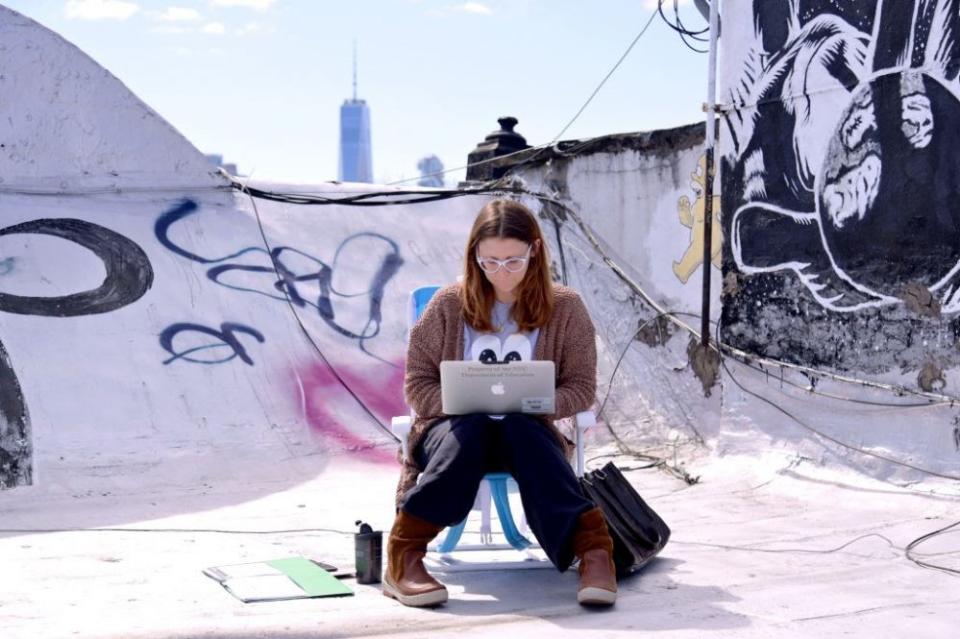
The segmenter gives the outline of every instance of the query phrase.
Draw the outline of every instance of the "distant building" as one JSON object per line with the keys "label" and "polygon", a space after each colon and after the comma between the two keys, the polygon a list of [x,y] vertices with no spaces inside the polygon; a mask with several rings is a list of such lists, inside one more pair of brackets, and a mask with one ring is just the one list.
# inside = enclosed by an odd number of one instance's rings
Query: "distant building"
{"label": "distant building", "polygon": [[444,187],[444,179],[442,174],[444,170],[444,166],[440,159],[435,155],[430,155],[418,160],[417,167],[421,174],[418,183],[419,186],[430,187]]}
{"label": "distant building", "polygon": [[369,108],[364,100],[357,98],[356,50],[354,48],[353,83],[353,98],[344,101],[340,110],[340,136],[339,177],[340,181],[367,183],[373,182],[372,171],[370,120]]}
{"label": "distant building", "polygon": [[205,156],[209,162],[215,166],[222,168],[231,175],[236,176],[238,175],[238,169],[236,163],[224,163],[223,156],[222,154],[205,154]]}

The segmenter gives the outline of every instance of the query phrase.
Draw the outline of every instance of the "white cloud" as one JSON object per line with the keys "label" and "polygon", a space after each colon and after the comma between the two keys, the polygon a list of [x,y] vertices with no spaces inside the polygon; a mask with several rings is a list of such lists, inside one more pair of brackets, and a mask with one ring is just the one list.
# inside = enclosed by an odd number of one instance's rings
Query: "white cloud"
{"label": "white cloud", "polygon": [[204,26],[202,30],[204,33],[218,35],[223,35],[226,31],[226,27],[222,23],[218,22],[211,22]]}
{"label": "white cloud", "polygon": [[467,2],[450,8],[456,11],[481,15],[492,15],[493,12],[490,8],[483,4],[478,2]]}
{"label": "white cloud", "polygon": [[251,34],[262,32],[266,29],[261,23],[255,22],[251,22],[236,30],[236,35],[242,37]]}
{"label": "white cloud", "polygon": [[260,11],[264,11],[268,9],[274,4],[276,0],[211,0],[214,6],[227,7],[244,7]]}
{"label": "white cloud", "polygon": [[186,22],[199,21],[202,15],[195,9],[179,7],[169,7],[155,17],[159,20],[166,22]]}
{"label": "white cloud", "polygon": [[137,4],[120,0],[67,0],[65,8],[65,15],[67,19],[95,20],[126,20],[138,12],[140,8]]}

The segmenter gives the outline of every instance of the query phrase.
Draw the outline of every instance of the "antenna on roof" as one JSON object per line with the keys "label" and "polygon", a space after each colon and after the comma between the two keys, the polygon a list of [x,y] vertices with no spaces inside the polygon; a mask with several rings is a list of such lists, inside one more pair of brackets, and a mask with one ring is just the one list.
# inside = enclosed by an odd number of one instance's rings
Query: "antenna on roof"
{"label": "antenna on roof", "polygon": [[356,101],[357,99],[357,59],[356,42],[356,38],[353,41],[353,100]]}

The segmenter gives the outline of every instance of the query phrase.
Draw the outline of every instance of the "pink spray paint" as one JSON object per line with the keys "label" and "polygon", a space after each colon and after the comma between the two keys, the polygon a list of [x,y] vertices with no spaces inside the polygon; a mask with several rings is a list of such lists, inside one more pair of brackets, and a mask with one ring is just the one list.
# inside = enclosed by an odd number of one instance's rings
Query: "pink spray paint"
{"label": "pink spray paint", "polygon": [[[303,390],[306,418],[311,429],[323,437],[334,441],[337,447],[354,452],[359,458],[372,463],[397,465],[396,454],[394,447],[384,448],[376,444],[384,437],[370,438],[359,434],[364,432],[385,435],[367,412],[373,413],[379,422],[389,428],[391,417],[409,414],[409,409],[403,401],[403,360],[392,366],[383,364],[363,367],[339,366],[336,370],[343,382],[337,379],[332,370],[323,362],[314,362],[298,371]],[[352,391],[367,410],[344,388],[344,384]],[[357,421],[353,424],[343,424],[345,418]]]}

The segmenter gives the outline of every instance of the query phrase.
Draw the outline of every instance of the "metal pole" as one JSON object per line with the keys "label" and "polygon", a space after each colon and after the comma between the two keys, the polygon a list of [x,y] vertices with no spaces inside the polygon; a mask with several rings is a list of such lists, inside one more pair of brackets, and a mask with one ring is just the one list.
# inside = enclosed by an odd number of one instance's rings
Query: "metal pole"
{"label": "metal pole", "polygon": [[709,346],[710,334],[710,302],[712,246],[714,164],[716,91],[717,36],[719,17],[719,0],[711,0],[709,25],[710,41],[708,60],[708,86],[706,108],[706,119],[704,204],[702,281],[701,342],[704,347]]}

